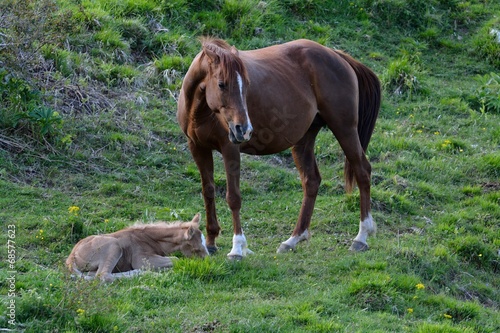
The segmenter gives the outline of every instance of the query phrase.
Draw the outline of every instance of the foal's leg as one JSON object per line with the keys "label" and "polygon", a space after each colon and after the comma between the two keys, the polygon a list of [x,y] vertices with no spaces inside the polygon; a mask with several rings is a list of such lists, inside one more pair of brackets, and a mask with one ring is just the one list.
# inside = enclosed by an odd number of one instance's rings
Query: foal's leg
{"label": "foal's leg", "polygon": [[114,280],[114,277],[112,276],[112,272],[115,267],[122,256],[123,252],[117,241],[113,239],[113,240],[107,242],[100,247],[99,250],[102,256],[96,273],[96,277],[98,277],[103,281],[109,282]]}
{"label": "foal's leg", "polygon": [[154,254],[150,255],[143,254],[145,255],[135,255],[132,260],[132,268],[135,270],[142,269],[159,270],[171,268],[173,267],[173,263],[172,259],[175,257],[167,257]]}
{"label": "foal's leg", "polygon": [[217,249],[215,238],[219,235],[220,227],[217,219],[215,201],[215,193],[214,170],[213,155],[211,150],[198,147],[189,140],[189,147],[200,173],[202,184],[202,192],[204,200],[207,223],[206,227],[207,233],[206,245],[210,254],[216,253]]}
{"label": "foal's leg", "polygon": [[314,147],[315,139],[321,127],[313,125],[304,136],[296,145],[292,147],[292,154],[301,178],[303,191],[303,200],[297,223],[291,237],[286,241],[281,244],[277,251],[279,253],[283,253],[295,250],[296,244],[310,237],[309,230],[310,223],[318,191],[321,181],[321,177],[314,154]]}
{"label": "foal's leg", "polygon": [[243,257],[253,252],[247,248],[247,242],[242,230],[240,218],[241,201],[240,186],[240,155],[239,148],[231,144],[224,146],[222,152],[226,173],[227,183],[226,200],[232,213],[233,227],[233,245],[232,249],[228,255],[228,259],[234,259],[239,260]]}

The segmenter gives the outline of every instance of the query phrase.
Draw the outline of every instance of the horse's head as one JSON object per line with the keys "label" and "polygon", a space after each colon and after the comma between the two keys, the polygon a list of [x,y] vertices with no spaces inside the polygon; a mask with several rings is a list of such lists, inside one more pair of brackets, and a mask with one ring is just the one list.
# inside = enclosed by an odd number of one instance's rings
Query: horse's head
{"label": "horse's head", "polygon": [[253,129],[248,114],[246,99],[247,89],[249,82],[246,70],[240,58],[236,49],[219,40],[207,40],[203,42],[203,55],[208,63],[208,74],[204,82],[204,86],[206,101],[211,110],[222,115],[227,123],[229,130],[229,138],[232,143],[241,143],[250,140]]}
{"label": "horse's head", "polygon": [[183,240],[180,250],[184,255],[188,257],[195,256],[204,257],[210,254],[207,249],[205,239],[203,234],[199,228],[200,215],[199,213],[195,215],[192,221],[188,223],[189,226],[184,233]]}

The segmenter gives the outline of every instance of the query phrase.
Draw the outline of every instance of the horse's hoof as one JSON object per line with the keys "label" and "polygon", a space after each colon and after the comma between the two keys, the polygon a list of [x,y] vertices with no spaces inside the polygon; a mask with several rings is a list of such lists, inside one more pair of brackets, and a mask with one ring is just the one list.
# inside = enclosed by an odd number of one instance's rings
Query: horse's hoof
{"label": "horse's hoof", "polygon": [[207,249],[209,253],[209,255],[211,255],[215,254],[218,250],[217,246],[207,246]]}
{"label": "horse's hoof", "polygon": [[240,261],[244,258],[243,257],[242,255],[229,255],[227,256],[229,260],[234,261]]}
{"label": "horse's hoof", "polygon": [[277,253],[286,253],[293,252],[295,249],[291,246],[287,244],[283,243],[282,242],[279,248],[278,247]]}
{"label": "horse's hoof", "polygon": [[367,251],[369,248],[370,247],[366,244],[358,241],[354,241],[349,249],[349,250],[355,252],[360,252]]}

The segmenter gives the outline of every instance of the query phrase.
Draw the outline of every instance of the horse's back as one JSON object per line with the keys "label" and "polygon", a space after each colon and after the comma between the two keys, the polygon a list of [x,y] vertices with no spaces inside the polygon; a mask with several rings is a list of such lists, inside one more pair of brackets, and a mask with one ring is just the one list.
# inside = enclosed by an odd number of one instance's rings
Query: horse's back
{"label": "horse's back", "polygon": [[298,143],[317,119],[330,119],[335,116],[337,107],[340,111],[336,116],[340,116],[345,112],[352,114],[354,123],[357,113],[357,81],[356,76],[351,66],[334,51],[313,41],[307,40],[298,40],[257,50],[245,51],[240,51],[240,56],[246,65],[250,81],[247,98],[248,112],[254,128],[254,136],[250,141],[241,145],[241,152],[253,154],[272,154],[286,149]]}

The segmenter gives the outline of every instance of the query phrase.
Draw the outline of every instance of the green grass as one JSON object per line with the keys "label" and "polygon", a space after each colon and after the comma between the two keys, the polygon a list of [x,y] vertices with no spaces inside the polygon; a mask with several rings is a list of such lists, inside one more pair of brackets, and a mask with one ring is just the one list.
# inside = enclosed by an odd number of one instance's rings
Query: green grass
{"label": "green grass", "polygon": [[[500,118],[498,92],[498,48],[487,33],[499,23],[500,7],[495,2],[424,0],[344,1],[184,1],[85,1],[59,0],[27,1],[9,0],[0,4],[0,155],[0,328],[29,332],[362,332],[497,332],[500,328],[500,253]],[[147,274],[109,284],[72,280],[62,264],[76,242],[87,235],[116,231],[137,221],[190,220],[195,213],[204,212],[199,174],[176,120],[176,98],[184,73],[201,47],[197,38],[204,33],[221,37],[241,49],[262,47],[299,38],[308,38],[345,50],[371,67],[384,82],[383,106],[367,154],[372,164],[372,210],[378,226],[378,236],[369,239],[371,251],[353,254],[347,250],[358,230],[359,192],[347,196],[343,189],[343,156],[330,131],[322,130],[314,147],[323,178],[312,221],[310,242],[299,245],[297,252],[278,256],[275,250],[292,232],[302,200],[301,186],[290,151],[263,157],[242,156],[241,192],[243,196],[242,219],[249,246],[256,253],[237,263],[226,260],[232,237],[231,214],[225,202],[225,175],[219,153],[215,155],[217,206],[222,230],[218,253],[204,260],[181,258],[169,272]],[[11,284],[7,240],[15,241],[15,286]],[[9,323],[9,301],[15,300],[15,322]]]}

